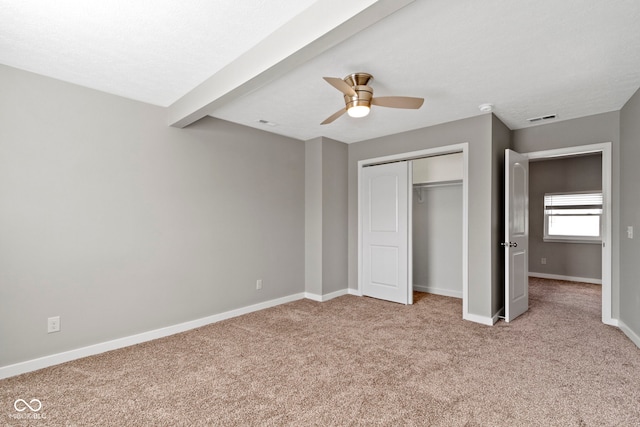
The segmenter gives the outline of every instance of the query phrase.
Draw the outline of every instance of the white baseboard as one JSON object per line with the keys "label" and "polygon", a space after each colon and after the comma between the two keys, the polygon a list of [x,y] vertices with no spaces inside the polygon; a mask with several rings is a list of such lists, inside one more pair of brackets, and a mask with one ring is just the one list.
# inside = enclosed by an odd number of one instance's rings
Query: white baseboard
{"label": "white baseboard", "polygon": [[345,295],[349,293],[349,289],[344,289],[327,294],[320,295],[312,293],[306,292],[304,293],[304,297],[318,302],[325,302],[332,299]]}
{"label": "white baseboard", "polygon": [[504,317],[503,312],[505,310],[501,309],[498,313],[494,314],[494,315],[492,318],[493,325],[495,325],[498,321],[500,317],[500,316]]}
{"label": "white baseboard", "polygon": [[527,276],[532,277],[557,280],[587,283],[593,284],[597,284],[602,285],[602,279],[586,278],[578,277],[561,275],[542,273],[533,272],[529,272]]}
{"label": "white baseboard", "polygon": [[497,322],[498,318],[498,314],[494,315],[493,317],[489,317],[477,315],[469,313],[463,313],[463,319],[466,320],[485,325],[490,326],[492,326]]}
{"label": "white baseboard", "polygon": [[359,296],[363,296],[363,294],[359,291],[356,289],[348,288],[348,294],[350,295]]}
{"label": "white baseboard", "polygon": [[93,355],[153,340],[183,332],[231,318],[305,298],[305,293],[299,293],[245,307],[206,317],[138,334],[59,353],[6,366],[0,367],[0,379],[6,378]]}
{"label": "white baseboard", "polygon": [[453,297],[457,298],[462,299],[462,291],[458,291],[430,286],[418,285],[413,284],[413,291],[424,292],[444,296]]}
{"label": "white baseboard", "polygon": [[318,302],[322,302],[322,295],[314,294],[316,293],[305,292],[304,294],[304,298],[312,300]]}
{"label": "white baseboard", "polygon": [[640,335],[639,335],[629,328],[623,321],[619,320],[618,321],[618,326],[623,332],[636,346],[640,348]]}

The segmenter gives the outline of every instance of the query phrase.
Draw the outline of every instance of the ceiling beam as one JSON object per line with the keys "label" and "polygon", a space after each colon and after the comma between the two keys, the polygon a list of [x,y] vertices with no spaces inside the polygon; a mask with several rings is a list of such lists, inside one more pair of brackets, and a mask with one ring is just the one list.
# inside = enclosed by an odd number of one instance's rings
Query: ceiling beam
{"label": "ceiling beam", "polygon": [[183,128],[208,115],[217,108],[248,93],[261,87],[293,69],[386,17],[416,0],[318,0],[307,9],[278,29],[252,48],[169,106],[168,111],[169,125]]}

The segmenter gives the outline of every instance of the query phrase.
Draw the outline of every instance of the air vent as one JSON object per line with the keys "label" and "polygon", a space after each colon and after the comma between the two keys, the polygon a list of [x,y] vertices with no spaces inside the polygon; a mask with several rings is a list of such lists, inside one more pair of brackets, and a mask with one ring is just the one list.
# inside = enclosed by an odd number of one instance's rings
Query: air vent
{"label": "air vent", "polygon": [[530,123],[534,123],[547,120],[556,119],[558,115],[554,114],[550,114],[550,115],[541,116],[527,119]]}

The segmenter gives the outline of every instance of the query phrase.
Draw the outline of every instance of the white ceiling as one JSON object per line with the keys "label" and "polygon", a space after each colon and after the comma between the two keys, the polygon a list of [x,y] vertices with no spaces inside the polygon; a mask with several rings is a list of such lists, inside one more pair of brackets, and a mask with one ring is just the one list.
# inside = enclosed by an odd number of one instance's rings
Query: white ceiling
{"label": "white ceiling", "polygon": [[187,0],[0,0],[0,63],[160,106],[168,106],[313,3],[316,0]]}
{"label": "white ceiling", "polygon": [[[528,118],[555,113],[562,120],[620,109],[640,86],[640,2],[636,0],[547,0],[525,1],[501,0],[417,0],[333,47],[315,51],[306,62],[283,68],[283,72],[215,105],[209,115],[303,140],[324,136],[346,142],[354,142],[478,115],[480,103],[494,103],[494,113],[513,130],[529,126]],[[163,1],[0,0],[0,63],[161,106],[170,106],[286,24],[307,8],[330,0],[210,1]],[[418,111],[374,107],[369,116],[359,120],[345,115],[329,125],[318,124],[344,105],[341,94],[322,80],[322,76],[342,77],[357,70],[372,73],[375,96],[398,95],[425,97],[425,105]],[[261,124],[258,120],[272,121],[276,126]]]}

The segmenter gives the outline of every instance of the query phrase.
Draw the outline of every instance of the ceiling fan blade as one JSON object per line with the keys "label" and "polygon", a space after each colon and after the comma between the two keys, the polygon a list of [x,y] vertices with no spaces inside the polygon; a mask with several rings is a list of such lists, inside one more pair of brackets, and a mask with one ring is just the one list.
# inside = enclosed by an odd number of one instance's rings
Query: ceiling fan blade
{"label": "ceiling fan blade", "polygon": [[343,80],[339,78],[331,77],[323,77],[323,79],[340,91],[344,94],[350,96],[356,96],[356,91]]}
{"label": "ceiling fan blade", "polygon": [[379,106],[392,108],[413,109],[419,109],[423,105],[424,99],[422,98],[409,97],[397,96],[388,96],[386,97],[377,97],[372,99],[371,104]]}
{"label": "ceiling fan blade", "polygon": [[338,118],[346,112],[348,110],[345,108],[343,108],[338,111],[323,121],[321,124],[322,125],[328,124],[332,122]]}

